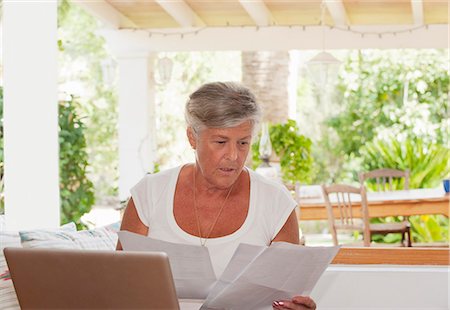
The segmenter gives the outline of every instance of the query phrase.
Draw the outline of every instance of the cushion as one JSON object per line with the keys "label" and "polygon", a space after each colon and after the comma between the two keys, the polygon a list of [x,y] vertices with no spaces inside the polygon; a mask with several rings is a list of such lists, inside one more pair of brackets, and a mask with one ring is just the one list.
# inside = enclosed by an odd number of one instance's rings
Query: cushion
{"label": "cushion", "polygon": [[112,233],[118,234],[116,233],[120,231],[121,223],[121,221],[117,221],[119,222],[116,222],[109,224],[105,226],[103,226],[105,229]]}
{"label": "cushion", "polygon": [[20,232],[21,245],[25,248],[58,248],[75,249],[98,250],[114,250],[117,243],[117,234],[112,232],[104,227],[91,230],[73,231],[62,231],[64,230],[50,232],[48,231],[34,231]]}
{"label": "cushion", "polygon": [[[21,247],[21,241],[19,233],[17,232],[0,231],[0,309],[20,309],[12,282],[4,255],[2,250],[6,247]],[[76,225],[73,223],[69,223],[64,225],[59,228],[52,230],[33,230],[39,232],[49,232],[54,233],[60,231],[69,231],[76,232]]]}

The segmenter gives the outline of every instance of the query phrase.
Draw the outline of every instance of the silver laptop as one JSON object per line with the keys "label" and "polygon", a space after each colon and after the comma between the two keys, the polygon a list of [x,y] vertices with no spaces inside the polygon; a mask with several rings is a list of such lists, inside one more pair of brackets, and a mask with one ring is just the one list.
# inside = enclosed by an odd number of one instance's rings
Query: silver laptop
{"label": "silver laptop", "polygon": [[179,309],[178,301],[167,254],[160,252],[138,252],[43,249],[5,248],[4,252],[21,309]]}

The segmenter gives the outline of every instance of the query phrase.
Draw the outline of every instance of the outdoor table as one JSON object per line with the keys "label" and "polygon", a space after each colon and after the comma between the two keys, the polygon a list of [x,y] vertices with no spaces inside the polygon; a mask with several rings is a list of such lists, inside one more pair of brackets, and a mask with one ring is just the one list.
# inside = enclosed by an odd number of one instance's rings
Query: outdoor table
{"label": "outdoor table", "polygon": [[[421,189],[403,190],[379,192],[367,192],[369,215],[372,218],[376,217],[397,216],[427,215],[434,214],[441,214],[447,217],[449,216],[449,199],[450,195],[440,188],[428,189]],[[299,210],[298,217],[299,220],[326,220],[328,217],[323,197],[305,198],[300,197],[298,206]],[[361,209],[356,201],[353,211],[353,216],[361,218]],[[333,210],[337,216],[339,211],[336,206]]]}

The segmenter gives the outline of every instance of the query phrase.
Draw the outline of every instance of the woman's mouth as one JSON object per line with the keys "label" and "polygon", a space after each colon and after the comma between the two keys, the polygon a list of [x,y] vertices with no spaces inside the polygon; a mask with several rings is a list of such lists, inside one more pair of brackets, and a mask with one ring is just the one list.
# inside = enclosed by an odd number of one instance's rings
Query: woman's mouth
{"label": "woman's mouth", "polygon": [[219,170],[225,173],[231,173],[235,171],[237,169],[231,168],[219,168]]}

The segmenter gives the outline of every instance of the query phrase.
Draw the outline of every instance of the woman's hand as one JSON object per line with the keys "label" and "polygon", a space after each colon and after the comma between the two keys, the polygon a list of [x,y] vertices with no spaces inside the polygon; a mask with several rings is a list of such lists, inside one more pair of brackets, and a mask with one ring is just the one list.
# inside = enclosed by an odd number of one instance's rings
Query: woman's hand
{"label": "woman's hand", "polygon": [[307,296],[295,296],[290,300],[286,300],[274,301],[272,305],[274,310],[275,309],[279,309],[306,310],[312,310],[316,309],[316,304],[313,299]]}

